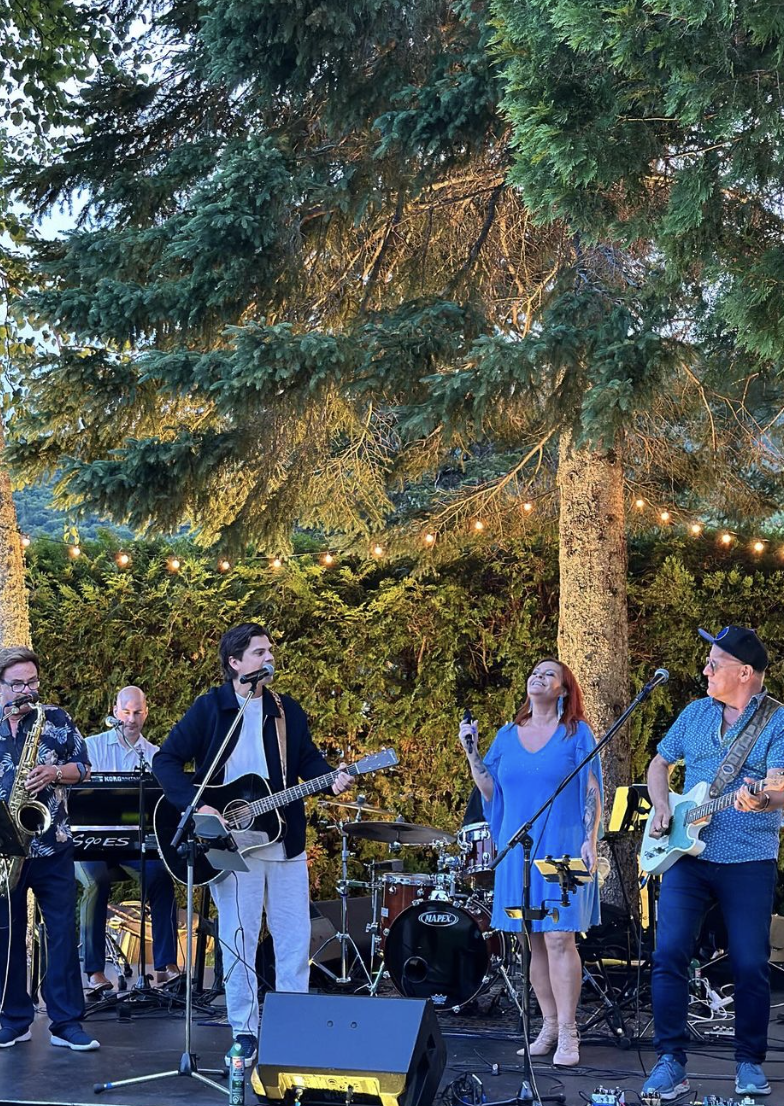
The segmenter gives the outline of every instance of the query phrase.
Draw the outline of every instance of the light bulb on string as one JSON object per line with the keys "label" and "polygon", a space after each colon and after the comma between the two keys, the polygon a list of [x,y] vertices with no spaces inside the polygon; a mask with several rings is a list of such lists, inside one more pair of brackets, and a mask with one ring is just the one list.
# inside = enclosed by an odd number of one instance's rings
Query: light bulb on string
{"label": "light bulb on string", "polygon": [[281,558],[278,556],[276,556],[271,559],[270,563],[270,567],[274,570],[279,570],[282,566],[283,563]]}
{"label": "light bulb on string", "polygon": [[637,510],[642,510],[645,506],[645,500],[639,497],[634,500],[634,505]]}
{"label": "light bulb on string", "polygon": [[664,524],[668,524],[671,520],[671,515],[668,510],[664,509],[659,514],[660,521]]}
{"label": "light bulb on string", "polygon": [[22,533],[20,536],[20,542],[23,549],[27,549],[31,544],[31,539],[28,534]]}
{"label": "light bulb on string", "polygon": [[695,522],[690,525],[689,529],[691,534],[695,536],[699,536],[702,532],[703,528],[701,523]]}
{"label": "light bulb on string", "polygon": [[758,555],[762,554],[765,549],[765,544],[762,540],[756,539],[752,544],[752,552]]}
{"label": "light bulb on string", "polygon": [[124,551],[118,551],[115,557],[115,561],[118,567],[122,569],[127,568],[130,563],[130,556]]}
{"label": "light bulb on string", "polygon": [[320,559],[323,566],[329,567],[333,564],[335,559],[333,555],[328,551],[324,552]]}
{"label": "light bulb on string", "polygon": [[224,574],[230,571],[231,567],[230,561],[226,558],[222,558],[218,560],[217,567],[220,573]]}
{"label": "light bulb on string", "polygon": [[473,527],[474,531],[478,532],[482,532],[485,528],[485,523],[480,519],[478,518],[473,521]]}
{"label": "light bulb on string", "polygon": [[72,559],[76,559],[80,557],[82,552],[79,544],[75,543],[68,546],[68,554]]}
{"label": "light bulb on string", "polygon": [[728,548],[732,544],[734,539],[732,534],[726,531],[721,534],[720,539],[721,544]]}
{"label": "light bulb on string", "polygon": [[379,558],[383,555],[384,551],[383,547],[379,543],[375,543],[371,548],[371,552],[374,557]]}
{"label": "light bulb on string", "polygon": [[181,567],[181,561],[176,555],[172,555],[167,558],[167,568],[170,573],[177,573]]}
{"label": "light bulb on string", "polygon": [[426,546],[433,546],[436,540],[436,535],[432,532],[427,532],[424,536],[423,540]]}
{"label": "light bulb on string", "polygon": [[533,510],[533,502],[527,501],[523,503],[522,508],[525,513],[531,513]]}

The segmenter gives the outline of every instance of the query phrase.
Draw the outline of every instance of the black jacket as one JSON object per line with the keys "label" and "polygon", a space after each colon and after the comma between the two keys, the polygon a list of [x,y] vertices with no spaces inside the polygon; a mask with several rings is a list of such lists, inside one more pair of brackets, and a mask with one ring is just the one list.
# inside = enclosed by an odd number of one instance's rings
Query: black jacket
{"label": "black jacket", "polygon": [[[239,710],[232,682],[227,682],[197,699],[179,722],[175,724],[152,762],[152,769],[170,802],[183,811],[195,796],[195,784],[200,783]],[[266,687],[263,692],[265,718],[263,736],[271,791],[275,793],[302,780],[311,780],[332,770],[313,742],[305,713],[299,703],[287,695],[281,695],[287,728],[287,779],[283,781],[275,722],[279,714],[275,701]],[[303,800],[298,800],[280,811],[285,819],[284,847],[287,858],[298,855],[305,848],[305,816]],[[223,783],[225,764],[239,737],[241,726],[233,736],[218,765],[211,784]],[[196,770],[192,776],[183,770],[192,760]]]}

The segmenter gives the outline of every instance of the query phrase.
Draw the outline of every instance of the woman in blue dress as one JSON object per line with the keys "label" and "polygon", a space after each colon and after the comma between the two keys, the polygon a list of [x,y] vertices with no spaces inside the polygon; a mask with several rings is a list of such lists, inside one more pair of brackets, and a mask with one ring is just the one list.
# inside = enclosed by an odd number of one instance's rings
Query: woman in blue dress
{"label": "woman in blue dress", "polygon": [[[500,728],[483,760],[479,754],[476,723],[462,723],[459,734],[475,782],[480,791],[494,842],[502,847],[534,813],[564,778],[597,744],[585,718],[582,692],[571,670],[563,663],[547,657],[536,665],[528,678],[526,699],[514,720]],[[553,1063],[567,1066],[579,1063],[579,1039],[575,1018],[583,973],[574,935],[600,922],[597,868],[597,847],[602,805],[601,770],[598,755],[568,786],[532,827],[532,859],[568,855],[581,858],[594,877],[572,894],[570,907],[559,907],[557,922],[550,916],[528,923],[531,934],[531,981],[543,1018],[542,1030],[529,1048],[532,1056],[543,1056],[555,1047]],[[492,923],[495,928],[515,932],[521,931],[521,921],[508,918],[504,908],[521,905],[523,853],[520,845],[512,849],[495,871]],[[558,897],[534,865],[531,874],[531,906]]]}

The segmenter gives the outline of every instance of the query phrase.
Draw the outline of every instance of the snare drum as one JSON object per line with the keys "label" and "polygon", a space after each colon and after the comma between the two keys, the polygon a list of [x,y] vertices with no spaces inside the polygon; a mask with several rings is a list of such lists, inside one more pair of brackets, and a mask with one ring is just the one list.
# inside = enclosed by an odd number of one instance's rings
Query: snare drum
{"label": "snare drum", "polygon": [[485,822],[464,825],[458,833],[458,839],[463,855],[463,876],[472,881],[475,886],[486,888],[492,887],[494,874],[490,867],[496,856],[496,848],[491,836],[489,824]]}
{"label": "snare drum", "polygon": [[489,986],[496,976],[505,955],[506,947],[504,933],[491,930],[489,909],[478,900],[470,900],[463,905],[432,898],[425,902],[416,903],[397,917],[390,929],[385,952],[385,966],[396,988],[403,996],[411,998],[430,998],[435,1006],[459,1010]]}
{"label": "snare drum", "polygon": [[382,880],[380,947],[384,949],[386,938],[393,923],[398,916],[413,904],[429,898],[436,885],[436,877],[427,873],[385,873]]}

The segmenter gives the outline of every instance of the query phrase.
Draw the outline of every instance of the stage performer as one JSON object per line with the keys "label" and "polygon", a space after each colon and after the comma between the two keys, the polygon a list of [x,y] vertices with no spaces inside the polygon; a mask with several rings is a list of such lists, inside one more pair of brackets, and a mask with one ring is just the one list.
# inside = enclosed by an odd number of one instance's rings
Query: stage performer
{"label": "stage performer", "polygon": [[[300,799],[282,809],[286,830],[280,842],[264,845],[264,837],[249,830],[233,834],[243,850],[257,839],[261,844],[245,855],[250,872],[234,873],[210,886],[218,911],[228,1016],[235,1041],[240,1044],[247,1068],[257,1056],[259,1012],[256,954],[263,909],[275,949],[276,990],[307,993],[309,982],[309,951],[310,931],[309,890],[305,848],[305,811]],[[240,679],[274,662],[269,630],[255,623],[245,623],[228,630],[221,639],[219,650],[225,683],[197,699],[181,720],[175,724],[154,761],[154,771],[171,803],[184,810],[193,798],[194,788],[183,767],[190,761],[195,761],[195,783],[201,782],[249,689]],[[255,685],[255,692],[211,782],[215,784],[229,783],[250,771],[268,780],[272,793],[332,771],[313,742],[304,710],[292,697],[271,693],[268,674]],[[351,785],[353,777],[341,771],[330,789],[338,795]],[[284,782],[281,766],[280,746],[286,751],[286,778]],[[205,802],[199,812],[220,813]]]}
{"label": "stage performer", "polygon": [[670,822],[669,775],[678,761],[685,765],[684,792],[701,782],[715,783],[718,794],[739,791],[734,804],[715,814],[700,836],[706,847],[699,856],[683,855],[662,876],[652,980],[655,1044],[659,1058],[643,1089],[668,1101],[689,1090],[686,1068],[688,987],[688,969],[703,918],[713,902],[719,905],[728,932],[729,956],[734,978],[736,1093],[742,1095],[768,1094],[771,1090],[761,1066],[766,1056],[770,1000],[769,967],[770,933],[784,795],[781,790],[764,790],[754,796],[742,784],[762,780],[784,766],[784,710],[768,698],[764,683],[768,652],[754,630],[730,625],[714,636],[702,629],[697,632],[712,645],[702,674],[707,677],[707,697],[694,701],[682,711],[659,744],[648,771],[648,786],[653,808],[650,834],[665,841]]}
{"label": "stage performer", "polygon": [[[111,990],[113,985],[105,973],[107,910],[112,879],[140,879],[141,860],[130,859],[118,863],[116,872],[104,861],[77,862],[75,868],[82,890],[80,906],[81,939],[84,967],[90,990],[96,992]],[[118,692],[113,710],[114,725],[104,732],[87,737],[88,755],[93,771],[133,773],[142,769],[150,771],[152,759],[159,748],[143,736],[142,729],[149,713],[145,693],[137,686],[126,686]],[[168,983],[180,976],[177,964],[177,912],[173,881],[162,861],[153,857],[145,861],[146,896],[150,906],[153,944],[153,960],[158,983]],[[147,825],[152,826],[152,809],[147,814]]]}
{"label": "stage performer", "polygon": [[[568,666],[552,658],[545,658],[535,665],[527,681],[527,696],[514,720],[500,728],[483,760],[478,749],[476,723],[463,722],[459,734],[474,781],[482,795],[485,813],[496,845],[502,847],[596,743],[585,717],[581,688]],[[542,1029],[529,1048],[532,1056],[543,1056],[555,1047],[553,1063],[568,1066],[579,1064],[579,1037],[575,1020],[583,973],[574,935],[600,922],[597,864],[597,843],[602,813],[601,769],[598,756],[572,782],[532,827],[532,860],[565,855],[582,858],[594,878],[573,892],[569,908],[560,907],[557,922],[552,916],[528,923],[531,935],[531,981],[543,1018]],[[520,846],[513,848],[496,870],[492,919],[493,927],[517,933],[522,922],[508,918],[504,908],[522,905],[523,853]],[[531,870],[531,906],[554,898],[553,884],[547,884],[535,866]]]}
{"label": "stage performer", "polygon": [[27,891],[33,890],[46,929],[46,953],[42,989],[47,1011],[52,1045],[83,1051],[99,1049],[99,1042],[83,1030],[84,1000],[80,977],[75,922],[76,896],[72,836],[65,802],[67,785],[88,779],[90,770],[84,739],[68,714],[58,706],[46,705],[38,712],[40,669],[38,657],[28,648],[20,646],[0,649],[0,800],[7,804],[12,797],[17,767],[31,732],[33,743],[40,723],[35,767],[28,772],[24,789],[48,810],[52,822],[48,829],[33,837],[17,883],[8,896],[5,884],[0,894],[0,1047],[8,1047],[30,1040],[35,1007],[27,988]]}

